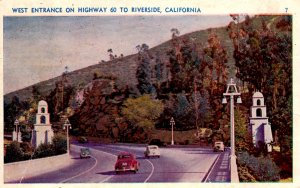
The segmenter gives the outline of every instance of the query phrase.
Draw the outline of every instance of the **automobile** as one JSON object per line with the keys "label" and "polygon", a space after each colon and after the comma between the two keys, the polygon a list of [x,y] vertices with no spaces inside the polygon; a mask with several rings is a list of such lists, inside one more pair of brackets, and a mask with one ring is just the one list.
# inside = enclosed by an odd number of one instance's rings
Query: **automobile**
{"label": "automobile", "polygon": [[213,148],[214,152],[220,151],[224,152],[225,148],[224,150],[225,146],[224,148],[224,143],[220,141],[218,141],[214,143],[214,150]]}
{"label": "automobile", "polygon": [[161,147],[166,146],[166,143],[165,143],[159,139],[152,139],[149,143],[148,145],[155,145]]}
{"label": "automobile", "polygon": [[82,138],[81,136],[78,140],[79,143],[88,143],[88,139],[87,138],[82,136]]}
{"label": "automobile", "polygon": [[144,153],[146,158],[153,157],[158,157],[158,158],[160,157],[160,153],[159,148],[157,145],[150,145],[146,146],[146,151]]}
{"label": "automobile", "polygon": [[131,153],[127,152],[122,152],[118,154],[117,160],[115,164],[115,170],[116,174],[119,174],[120,172],[124,172],[128,171],[136,173],[139,169],[139,163],[136,159],[135,155]]}
{"label": "automobile", "polygon": [[89,149],[90,148],[80,148],[80,157],[81,159],[86,158],[90,158],[91,157],[91,153]]}

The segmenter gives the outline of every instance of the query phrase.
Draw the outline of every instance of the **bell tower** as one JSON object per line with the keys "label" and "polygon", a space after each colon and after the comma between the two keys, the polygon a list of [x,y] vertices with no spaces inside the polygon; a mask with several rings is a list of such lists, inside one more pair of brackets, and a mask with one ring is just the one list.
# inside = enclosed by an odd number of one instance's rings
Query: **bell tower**
{"label": "bell tower", "polygon": [[271,128],[270,122],[269,124],[267,114],[267,109],[264,102],[264,98],[262,93],[260,92],[255,92],[253,95],[252,100],[253,104],[250,111],[251,113],[249,118],[250,122],[250,129],[253,141],[253,143],[255,147],[259,147],[259,143],[264,144],[266,144],[268,148],[268,151],[272,151],[272,148],[270,144],[273,140]]}
{"label": "bell tower", "polygon": [[45,143],[52,143],[52,138],[54,134],[50,123],[50,115],[48,112],[48,106],[46,101],[42,100],[38,102],[38,111],[36,115],[36,122],[34,125],[34,129],[32,133],[32,144],[34,147],[38,147],[40,144]]}

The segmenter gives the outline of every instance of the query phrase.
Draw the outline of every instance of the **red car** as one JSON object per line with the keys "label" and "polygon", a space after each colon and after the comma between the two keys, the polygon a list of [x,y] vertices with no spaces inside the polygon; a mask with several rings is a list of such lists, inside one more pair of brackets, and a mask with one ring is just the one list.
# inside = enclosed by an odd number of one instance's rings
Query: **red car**
{"label": "red car", "polygon": [[136,159],[135,155],[128,152],[122,152],[118,154],[118,158],[116,163],[115,166],[115,171],[117,175],[120,172],[130,171],[136,173],[138,171],[139,167],[139,163]]}

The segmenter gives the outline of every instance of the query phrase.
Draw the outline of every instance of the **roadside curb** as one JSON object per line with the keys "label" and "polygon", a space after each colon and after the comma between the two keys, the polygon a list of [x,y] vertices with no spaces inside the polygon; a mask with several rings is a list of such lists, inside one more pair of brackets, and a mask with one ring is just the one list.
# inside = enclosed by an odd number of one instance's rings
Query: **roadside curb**
{"label": "roadside curb", "polygon": [[219,159],[221,155],[220,153],[219,155],[215,160],[213,163],[204,177],[201,182],[205,182],[204,183],[208,180],[207,179],[212,171],[214,169],[215,165]]}

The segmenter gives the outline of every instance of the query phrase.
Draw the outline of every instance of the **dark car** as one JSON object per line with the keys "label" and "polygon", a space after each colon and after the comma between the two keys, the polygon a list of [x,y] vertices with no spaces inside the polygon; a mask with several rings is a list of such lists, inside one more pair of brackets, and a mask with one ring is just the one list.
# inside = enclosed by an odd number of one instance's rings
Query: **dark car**
{"label": "dark car", "polygon": [[85,137],[80,137],[78,140],[79,143],[88,143],[88,139]]}
{"label": "dark car", "polygon": [[121,173],[119,172],[124,172],[128,171],[136,173],[139,169],[139,163],[136,159],[135,155],[131,153],[127,152],[122,152],[118,154],[117,162],[115,164],[115,170],[116,174]]}
{"label": "dark car", "polygon": [[159,139],[152,139],[149,143],[148,145],[157,145],[155,146],[163,147],[167,145],[167,144],[162,141]]}
{"label": "dark car", "polygon": [[81,148],[80,151],[80,156],[81,160],[83,158],[90,158],[91,157],[91,153],[89,149],[90,148]]}

